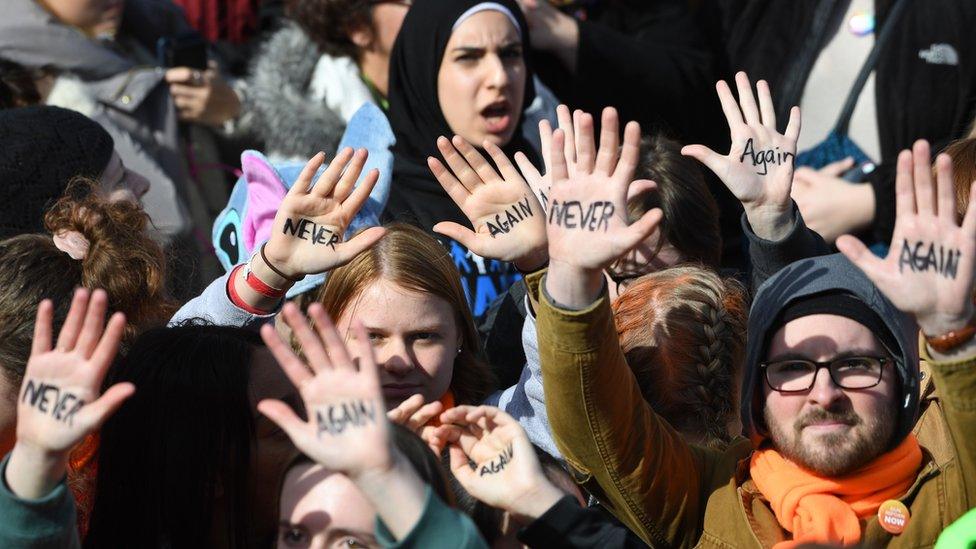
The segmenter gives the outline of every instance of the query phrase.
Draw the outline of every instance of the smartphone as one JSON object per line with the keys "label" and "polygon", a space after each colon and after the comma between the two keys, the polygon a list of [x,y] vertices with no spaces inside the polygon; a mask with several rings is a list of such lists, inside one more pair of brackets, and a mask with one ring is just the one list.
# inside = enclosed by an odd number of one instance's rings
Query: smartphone
{"label": "smartphone", "polygon": [[188,67],[192,69],[203,70],[208,69],[208,46],[206,41],[199,33],[191,32],[160,38],[157,43],[157,53],[159,64],[164,67],[170,68],[175,67]]}

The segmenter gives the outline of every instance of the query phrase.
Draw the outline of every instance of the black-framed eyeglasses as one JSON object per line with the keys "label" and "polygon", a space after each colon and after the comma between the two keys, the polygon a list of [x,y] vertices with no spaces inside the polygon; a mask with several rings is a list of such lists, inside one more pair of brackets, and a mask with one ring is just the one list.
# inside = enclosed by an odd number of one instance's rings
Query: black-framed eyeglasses
{"label": "black-framed eyeglasses", "polygon": [[826,368],[834,384],[844,389],[866,389],[876,386],[881,382],[884,365],[892,360],[882,357],[857,356],[840,358],[827,362],[821,362],[799,359],[790,359],[760,364],[767,384],[772,390],[783,393],[793,393],[806,392],[813,387],[817,374],[821,368]]}

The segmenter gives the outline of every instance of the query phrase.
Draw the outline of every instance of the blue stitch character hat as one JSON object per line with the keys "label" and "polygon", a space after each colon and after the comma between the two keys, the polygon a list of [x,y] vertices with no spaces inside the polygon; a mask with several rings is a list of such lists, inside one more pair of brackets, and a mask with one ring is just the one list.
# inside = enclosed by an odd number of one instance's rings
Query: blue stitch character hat
{"label": "blue stitch character hat", "polygon": [[[260,152],[247,150],[241,156],[243,174],[234,186],[227,205],[214,222],[212,240],[217,257],[226,271],[247,260],[269,238],[275,215],[281,202],[304,168],[303,163],[287,163],[273,164]],[[364,177],[373,168],[379,169],[379,178],[367,201],[350,224],[344,237],[348,239],[361,229],[380,224],[379,219],[388,198],[392,176],[393,157],[390,150],[395,140],[386,117],[380,109],[372,104],[364,104],[350,121],[339,147],[367,148],[369,155],[362,173]],[[308,275],[292,287],[287,294],[289,298],[302,294],[322,284],[325,278],[324,274]],[[328,167],[324,164],[316,174],[316,178]]]}

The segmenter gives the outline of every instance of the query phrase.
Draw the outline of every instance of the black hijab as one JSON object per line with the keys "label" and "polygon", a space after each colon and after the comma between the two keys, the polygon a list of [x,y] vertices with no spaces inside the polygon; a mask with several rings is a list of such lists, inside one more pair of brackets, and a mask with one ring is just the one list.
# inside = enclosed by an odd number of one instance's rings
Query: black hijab
{"label": "black hijab", "polygon": [[[438,183],[427,166],[428,156],[440,157],[435,141],[440,135],[451,137],[453,133],[442,112],[439,102],[437,84],[440,67],[456,21],[468,10],[484,2],[480,0],[415,0],[404,20],[391,54],[389,94],[389,118],[395,137],[393,183],[385,217],[414,223],[429,231],[439,221],[454,221],[470,227],[467,219]],[[529,49],[528,25],[516,0],[492,0],[508,9],[519,23],[526,71],[523,111],[535,100],[533,74],[527,53]],[[511,140],[503,149],[509,157],[520,150],[535,162],[535,151],[522,135],[520,130],[524,117],[522,113],[516,123],[516,130]]]}

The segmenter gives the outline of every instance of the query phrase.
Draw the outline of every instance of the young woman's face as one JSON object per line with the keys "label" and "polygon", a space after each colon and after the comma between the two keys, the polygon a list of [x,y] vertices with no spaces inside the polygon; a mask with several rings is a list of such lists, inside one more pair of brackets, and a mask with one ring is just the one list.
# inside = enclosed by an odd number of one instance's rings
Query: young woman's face
{"label": "young woman's face", "polygon": [[479,147],[487,140],[499,146],[507,144],[515,133],[523,104],[527,74],[520,34],[505,14],[493,10],[478,13],[465,20],[453,33],[447,45],[438,76],[438,100],[445,118],[453,132]]}
{"label": "young woman's face", "polygon": [[63,23],[80,29],[91,36],[114,35],[121,21],[125,0],[39,0],[55,17]]}
{"label": "young woman's face", "polygon": [[379,548],[373,533],[376,512],[364,496],[346,476],[326,470],[317,464],[300,464],[291,468],[285,477],[280,497],[280,519],[276,545],[278,549]]}
{"label": "young woman's face", "polygon": [[414,394],[422,394],[426,402],[438,401],[448,390],[453,375],[454,363],[462,339],[453,308],[446,300],[433,295],[408,290],[388,280],[380,279],[369,285],[350,305],[337,322],[340,332],[351,338],[349,328],[354,317],[358,318],[364,325],[369,336],[377,363],[380,367],[380,377],[388,408],[393,408]]}

